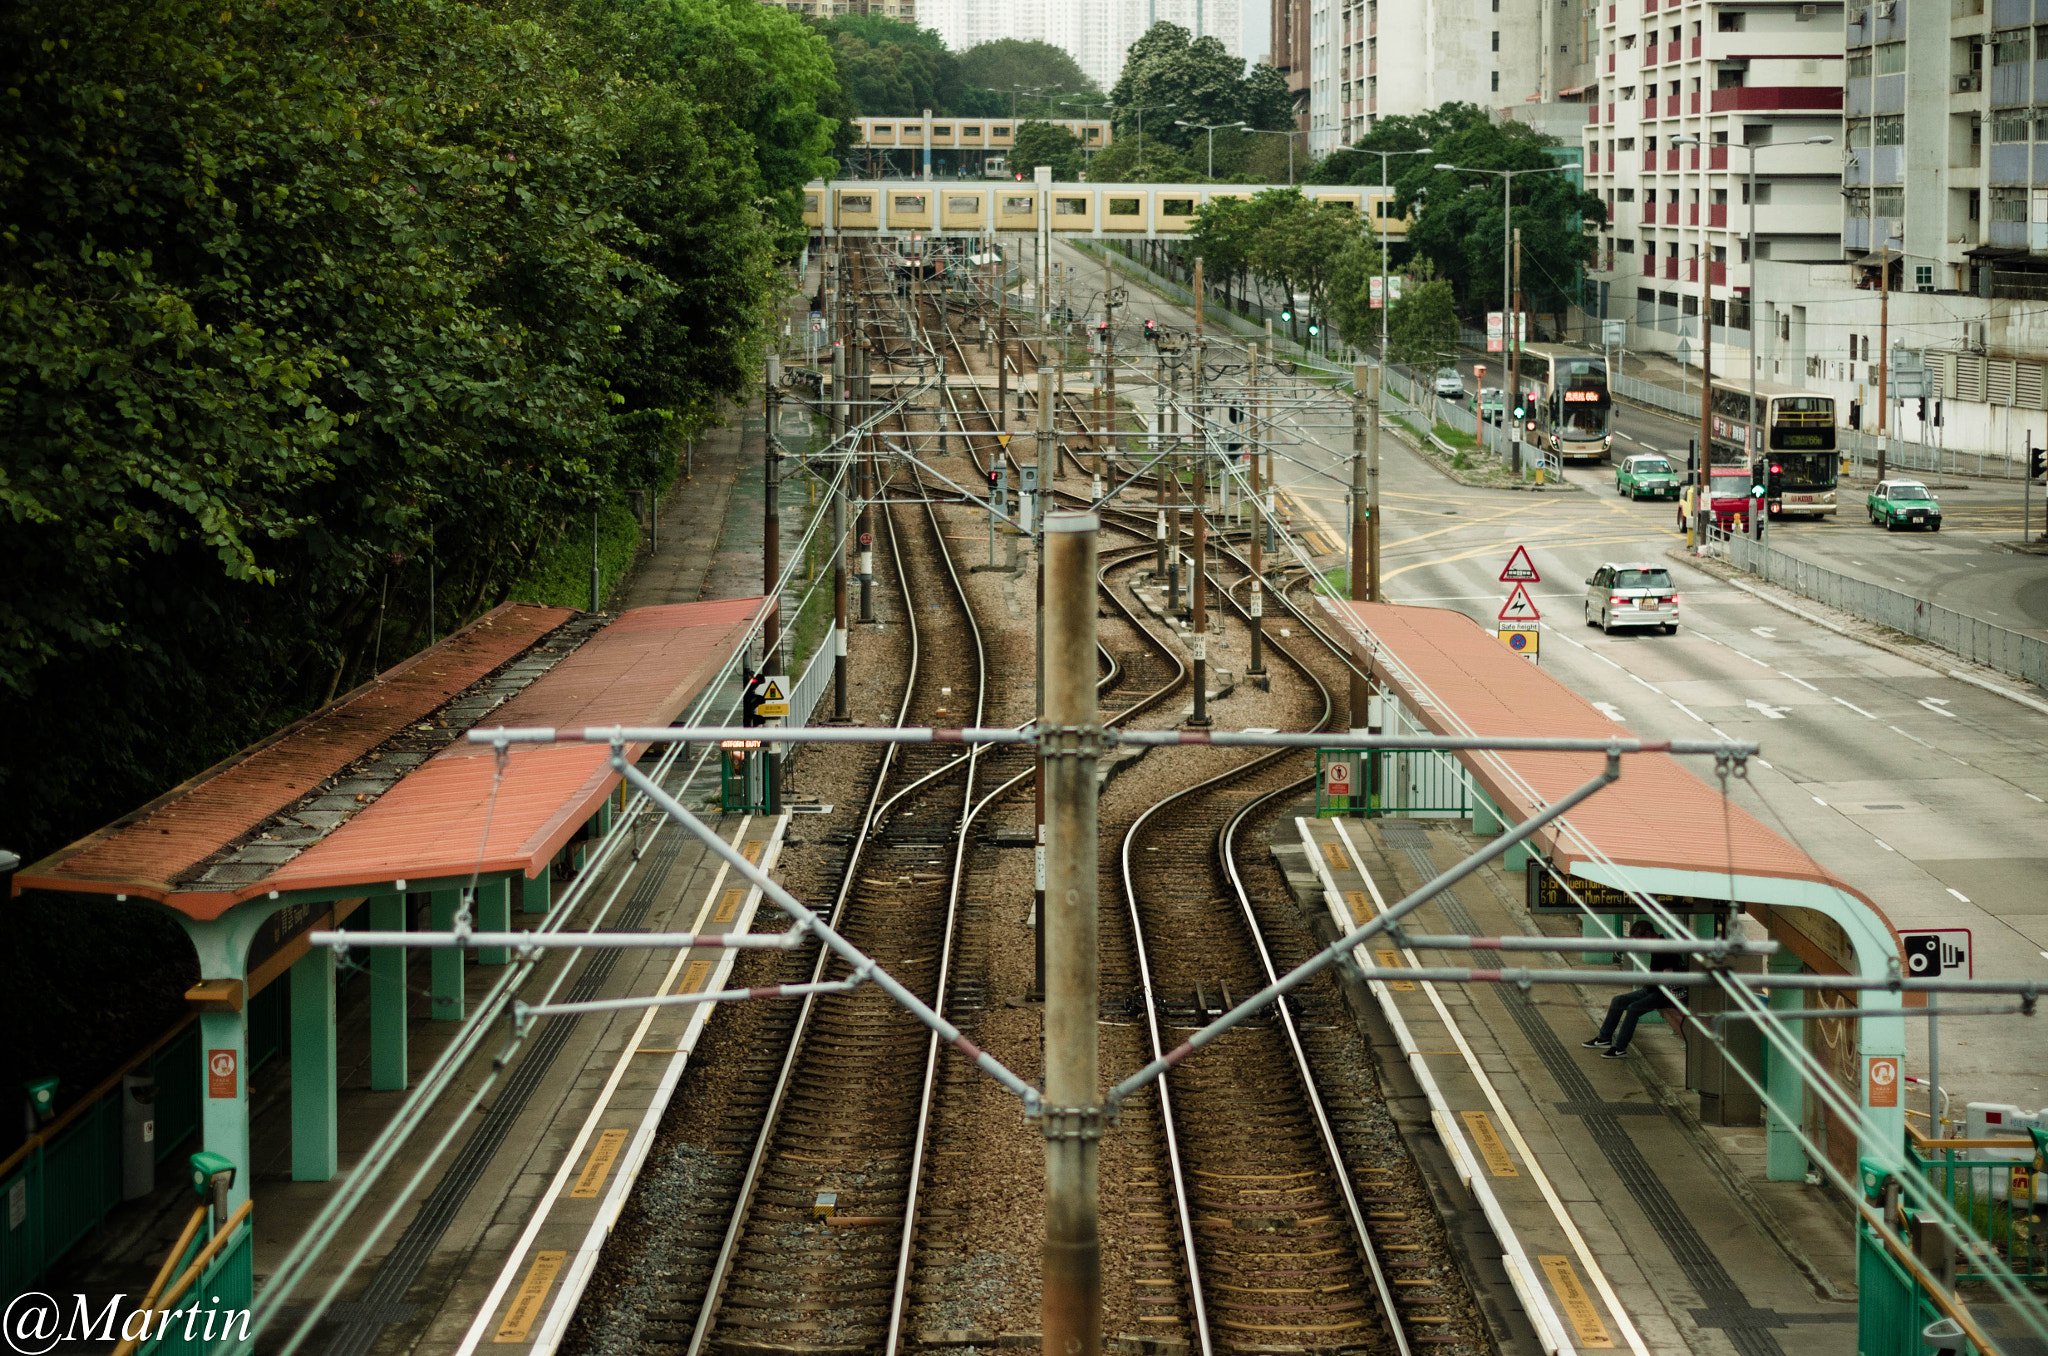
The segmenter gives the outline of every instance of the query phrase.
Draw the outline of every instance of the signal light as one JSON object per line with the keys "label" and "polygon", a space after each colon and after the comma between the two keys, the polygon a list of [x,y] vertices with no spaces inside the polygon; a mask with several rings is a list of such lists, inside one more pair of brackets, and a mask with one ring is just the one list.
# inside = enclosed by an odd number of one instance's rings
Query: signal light
{"label": "signal light", "polygon": [[1317,336],[1320,331],[1320,326],[1319,321],[1311,319],[1308,325],[1308,332],[1311,337]]}
{"label": "signal light", "polygon": [[1281,316],[1282,322],[1291,324],[1293,320],[1293,313],[1291,307],[1283,308]]}
{"label": "signal light", "polygon": [[2048,448],[2033,448],[2030,452],[2029,479],[2038,479],[2048,474]]}

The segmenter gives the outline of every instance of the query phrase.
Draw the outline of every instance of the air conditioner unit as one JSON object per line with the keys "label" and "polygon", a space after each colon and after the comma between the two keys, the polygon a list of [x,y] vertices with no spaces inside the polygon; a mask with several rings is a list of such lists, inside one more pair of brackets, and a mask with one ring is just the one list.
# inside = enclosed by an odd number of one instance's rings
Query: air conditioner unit
{"label": "air conditioner unit", "polygon": [[1876,6],[1877,17],[1881,19],[1888,19],[1894,16],[1896,9],[1896,0],[1885,0]]}
{"label": "air conditioner unit", "polygon": [[1971,72],[1956,76],[1956,91],[1961,93],[1978,92],[1981,87],[1981,74],[1976,72]]}
{"label": "air conditioner unit", "polygon": [[1802,4],[1799,8],[1797,16],[1799,21],[1808,21],[1817,17],[1818,11],[1818,4]]}

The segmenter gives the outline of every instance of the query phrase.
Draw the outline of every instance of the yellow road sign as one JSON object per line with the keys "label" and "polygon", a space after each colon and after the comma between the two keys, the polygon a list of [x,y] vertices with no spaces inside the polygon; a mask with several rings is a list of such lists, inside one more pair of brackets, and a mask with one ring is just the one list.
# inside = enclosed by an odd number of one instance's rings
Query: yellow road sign
{"label": "yellow road sign", "polygon": [[1513,652],[1533,658],[1537,656],[1540,646],[1540,631],[1533,629],[1514,629],[1502,628],[1497,631],[1498,639]]}

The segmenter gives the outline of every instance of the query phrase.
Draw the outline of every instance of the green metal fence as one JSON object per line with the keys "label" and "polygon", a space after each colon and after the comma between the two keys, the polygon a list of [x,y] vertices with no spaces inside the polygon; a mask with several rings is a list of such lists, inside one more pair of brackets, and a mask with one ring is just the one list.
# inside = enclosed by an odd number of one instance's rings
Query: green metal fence
{"label": "green metal fence", "polygon": [[[150,1337],[137,1347],[138,1356],[194,1356],[219,1349],[231,1338],[243,1337],[253,1300],[253,1213],[239,1212],[229,1225],[232,1235],[179,1294],[167,1294],[157,1302],[157,1309],[181,1308],[196,1309],[198,1314],[168,1324],[160,1333],[153,1329]],[[174,1286],[211,1244],[211,1228],[194,1236],[171,1270]]]}
{"label": "green metal fence", "polygon": [[1971,1264],[1992,1253],[2001,1258],[2013,1274],[2033,1284],[2048,1284],[2048,1232],[2043,1229],[2036,1198],[2042,1155],[2037,1151],[2033,1159],[2002,1162],[1973,1161],[1955,1147],[1934,1148],[1943,1142],[1908,1137],[1908,1160],[1935,1194],[1945,1196],[1963,1218],[1969,1220],[1982,1247],[1958,1256],[1958,1281],[1984,1280],[1984,1272]]}

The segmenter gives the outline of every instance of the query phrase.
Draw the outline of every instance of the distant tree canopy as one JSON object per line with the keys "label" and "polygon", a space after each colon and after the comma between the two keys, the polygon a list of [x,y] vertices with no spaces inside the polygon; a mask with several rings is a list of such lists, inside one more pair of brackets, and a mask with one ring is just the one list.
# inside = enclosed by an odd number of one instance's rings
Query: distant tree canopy
{"label": "distant tree canopy", "polygon": [[[957,57],[963,81],[1008,97],[1013,92],[1032,90],[1050,94],[1055,101],[1062,95],[1101,99],[1101,91],[1064,49],[1049,43],[1034,40],[1001,39],[972,47]],[[1020,112],[1027,111],[1027,104],[1020,104]],[[1078,108],[1073,116],[1082,116]]]}
{"label": "distant tree canopy", "polygon": [[1064,126],[1041,121],[1026,121],[1017,125],[1009,159],[1012,170],[1030,178],[1038,165],[1050,165],[1054,181],[1072,182],[1078,178],[1082,168],[1082,142]]}
{"label": "distant tree canopy", "polygon": [[[1383,118],[1357,145],[1371,150],[1410,151],[1429,146],[1427,155],[1399,155],[1387,162],[1397,212],[1418,211],[1407,242],[1435,262],[1443,278],[1451,284],[1460,313],[1471,316],[1500,307],[1500,283],[1506,238],[1501,175],[1436,170],[1439,163],[1477,170],[1536,170],[1513,180],[1513,225],[1522,232],[1523,288],[1529,311],[1557,311],[1567,304],[1596,243],[1584,228],[1607,220],[1603,200],[1574,186],[1551,151],[1562,143],[1520,122],[1494,122],[1486,111],[1470,104],[1448,103],[1421,115]],[[1310,182],[1335,184],[1378,184],[1382,170],[1379,155],[1332,154],[1315,165]]]}
{"label": "distant tree canopy", "polygon": [[1220,40],[1210,35],[1195,40],[1186,28],[1161,20],[1130,47],[1121,75],[1110,95],[1116,136],[1137,133],[1139,109],[1143,105],[1146,134],[1187,149],[1202,132],[1175,125],[1176,119],[1198,124],[1221,124],[1242,121],[1257,129],[1278,130],[1291,126],[1291,107],[1283,77],[1270,67],[1256,67],[1248,74],[1245,62],[1228,54]]}
{"label": "distant tree canopy", "polygon": [[836,77],[827,43],[783,10],[751,0],[382,0],[367,10],[306,0],[15,0],[0,23],[0,433],[0,721],[12,732],[0,765],[0,824],[32,855],[125,811],[510,595],[593,511],[672,477],[682,440],[753,383],[783,288],[776,257],[801,246],[801,185],[829,170]]}

